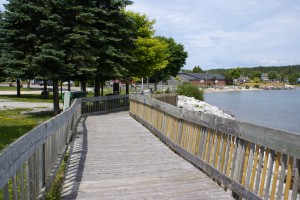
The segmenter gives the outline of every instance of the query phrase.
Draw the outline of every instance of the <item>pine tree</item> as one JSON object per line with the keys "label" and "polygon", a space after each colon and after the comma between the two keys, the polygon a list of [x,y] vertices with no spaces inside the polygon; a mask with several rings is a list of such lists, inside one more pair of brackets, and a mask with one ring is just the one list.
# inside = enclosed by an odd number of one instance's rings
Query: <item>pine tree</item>
{"label": "pine tree", "polygon": [[[100,83],[104,84],[104,81],[119,78],[123,78],[123,74],[126,74],[127,68],[129,68],[133,60],[131,53],[134,46],[134,42],[132,26],[133,26],[131,19],[123,12],[124,7],[132,3],[131,1],[123,0],[118,1],[110,0],[97,0],[96,3],[97,12],[96,13],[96,21],[95,27],[99,32],[99,38],[94,38],[97,40],[93,41],[93,45],[97,51],[95,52],[98,58],[97,61],[97,68],[95,80],[95,96],[100,96]],[[102,96],[103,94],[103,88],[102,90]]]}
{"label": "pine tree", "polygon": [[94,74],[96,62],[96,56],[93,52],[95,51],[92,45],[93,38],[98,38],[99,32],[98,30],[94,28],[95,20],[95,5],[94,1],[88,0],[84,1],[70,0],[66,0],[67,4],[64,13],[65,27],[68,27],[69,29],[66,36],[64,41],[65,49],[67,56],[67,62],[69,67],[67,71],[68,76],[71,77],[77,78],[82,81],[83,90],[86,91],[86,83],[87,79],[92,78]]}
{"label": "pine tree", "polygon": [[5,72],[9,77],[17,79],[17,96],[20,96],[20,79],[23,78],[29,79],[34,77],[36,74],[36,70],[33,63],[33,56],[35,55],[36,51],[35,47],[38,41],[36,33],[36,28],[44,15],[42,7],[37,6],[37,2],[33,0],[29,2],[24,0],[9,0],[9,4],[5,5],[6,11],[4,12],[2,25],[1,32],[1,36],[3,43],[3,47],[1,59],[3,61],[1,62],[5,69]]}

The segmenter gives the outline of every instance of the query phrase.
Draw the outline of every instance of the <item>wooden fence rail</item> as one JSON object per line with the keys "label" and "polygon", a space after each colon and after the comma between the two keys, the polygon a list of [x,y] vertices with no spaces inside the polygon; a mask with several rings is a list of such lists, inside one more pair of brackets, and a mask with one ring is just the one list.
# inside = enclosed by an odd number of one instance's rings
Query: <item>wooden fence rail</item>
{"label": "wooden fence rail", "polygon": [[197,166],[223,186],[232,190],[235,196],[241,197],[247,199],[299,199],[300,143],[300,135],[292,133],[268,128],[234,120],[221,118],[214,115],[186,110],[167,104],[146,96],[138,95],[132,95],[130,98],[130,114],[136,119],[150,129],[176,152]]}
{"label": "wooden fence rail", "polygon": [[40,125],[29,132],[0,152],[0,200],[17,199],[25,199],[29,200],[36,199],[44,199],[45,192],[49,189],[62,160],[65,156],[66,151],[72,135],[72,133],[76,131],[77,125],[81,118],[90,115],[129,109],[129,104],[128,95],[116,96],[76,99],[73,103],[71,107],[59,115]]}

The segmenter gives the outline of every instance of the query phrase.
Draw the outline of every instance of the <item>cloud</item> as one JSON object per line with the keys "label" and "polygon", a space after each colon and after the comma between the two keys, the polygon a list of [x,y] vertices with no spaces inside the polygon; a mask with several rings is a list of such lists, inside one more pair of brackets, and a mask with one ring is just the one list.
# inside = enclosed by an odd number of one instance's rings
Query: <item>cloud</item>
{"label": "cloud", "polygon": [[300,31],[300,0],[280,0],[276,1],[270,0],[261,1],[257,0],[242,1],[238,0],[226,0],[222,1],[210,0],[203,0],[199,1],[189,0],[165,0],[163,1],[153,0],[137,1],[129,9],[147,14],[149,18],[156,19],[157,24],[153,27],[157,30],[157,34],[173,38],[184,45],[189,54],[187,62],[186,68],[191,68],[194,66],[199,65],[205,68],[247,66],[270,65],[279,65],[300,64],[300,42],[297,35]]}

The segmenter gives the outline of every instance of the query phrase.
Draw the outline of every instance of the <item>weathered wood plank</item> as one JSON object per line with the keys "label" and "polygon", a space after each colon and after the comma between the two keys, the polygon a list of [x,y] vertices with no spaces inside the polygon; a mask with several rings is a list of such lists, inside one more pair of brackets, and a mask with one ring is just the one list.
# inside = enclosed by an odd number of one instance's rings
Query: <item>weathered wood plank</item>
{"label": "weathered wood plank", "polygon": [[[67,179],[64,192],[68,191],[69,193],[64,193],[63,199],[83,199],[100,197],[103,199],[206,199],[232,199],[229,193],[227,193],[206,175],[172,151],[157,138],[140,124],[123,112],[124,113],[116,113],[103,116],[96,116],[90,117],[86,120],[86,124],[79,128],[79,132],[86,131],[82,136],[87,138],[83,138],[82,150],[73,151],[72,156],[75,152],[81,156],[73,160],[79,160],[78,164],[70,167],[70,172],[78,171],[74,174],[68,174],[66,178],[75,177],[74,182],[71,186]],[[114,127],[113,131],[110,127]]]}

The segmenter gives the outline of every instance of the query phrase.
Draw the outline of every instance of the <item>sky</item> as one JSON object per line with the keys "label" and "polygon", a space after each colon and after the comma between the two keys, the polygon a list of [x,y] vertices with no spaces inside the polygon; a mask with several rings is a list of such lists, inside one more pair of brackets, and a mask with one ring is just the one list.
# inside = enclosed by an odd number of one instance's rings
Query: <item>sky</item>
{"label": "sky", "polygon": [[[174,38],[176,42],[184,45],[185,49],[188,53],[188,57],[186,61],[185,69],[191,69],[196,66],[200,66],[204,70],[219,68],[252,67],[261,66],[279,66],[300,64],[300,0],[249,0],[245,1],[237,0],[134,0],[133,5],[127,7],[127,9],[147,15],[150,20],[156,19],[154,27],[156,31],[156,35]],[[6,0],[0,0],[0,9],[3,10],[2,5]]]}

